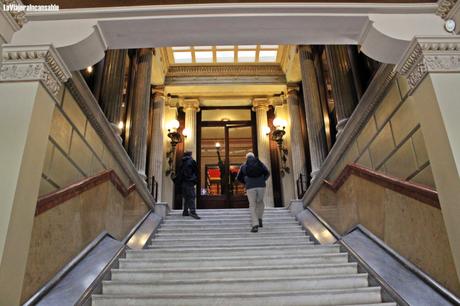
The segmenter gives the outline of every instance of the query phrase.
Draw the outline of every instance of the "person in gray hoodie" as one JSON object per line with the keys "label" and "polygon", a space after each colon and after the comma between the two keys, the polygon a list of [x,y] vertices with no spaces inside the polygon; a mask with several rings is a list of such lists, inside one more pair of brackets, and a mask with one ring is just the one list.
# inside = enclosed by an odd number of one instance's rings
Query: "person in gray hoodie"
{"label": "person in gray hoodie", "polygon": [[263,226],[263,222],[262,222],[264,210],[264,196],[266,185],[266,181],[270,175],[268,168],[251,152],[246,154],[246,162],[241,166],[236,179],[245,185],[250,206],[251,216],[251,223],[252,225],[251,232],[258,232],[258,228]]}

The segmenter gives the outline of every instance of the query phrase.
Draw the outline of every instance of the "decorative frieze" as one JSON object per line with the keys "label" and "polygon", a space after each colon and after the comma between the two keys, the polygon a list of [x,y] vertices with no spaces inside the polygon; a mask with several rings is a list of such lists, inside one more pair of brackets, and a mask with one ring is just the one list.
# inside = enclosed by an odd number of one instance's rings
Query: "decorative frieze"
{"label": "decorative frieze", "polygon": [[449,13],[454,6],[457,2],[457,0],[442,0],[438,2],[438,7],[436,13],[436,15],[440,16],[441,18],[446,19],[448,18]]}
{"label": "decorative frieze", "polygon": [[2,45],[2,57],[0,71],[0,82],[21,81],[41,81],[44,86],[51,92],[54,97],[57,97],[60,90],[64,83],[70,78],[71,74],[54,47],[50,45],[28,46]]}
{"label": "decorative frieze", "polygon": [[0,0],[1,10],[3,12],[10,15],[14,21],[16,25],[18,30],[28,21],[26,17],[25,11],[9,11],[3,10],[4,6],[8,6],[12,5],[23,6],[23,3],[19,0]]}
{"label": "decorative frieze", "polygon": [[283,76],[284,74],[279,64],[250,65],[216,65],[214,64],[210,65],[203,64],[199,65],[177,65],[170,66],[166,77],[187,77],[214,76],[218,77],[227,76]]}
{"label": "decorative frieze", "polygon": [[419,38],[414,38],[411,43],[410,48],[408,49],[397,67],[397,71],[406,77],[411,88],[415,88],[423,79],[428,73],[451,72],[460,72],[460,39],[456,37],[423,37]]}

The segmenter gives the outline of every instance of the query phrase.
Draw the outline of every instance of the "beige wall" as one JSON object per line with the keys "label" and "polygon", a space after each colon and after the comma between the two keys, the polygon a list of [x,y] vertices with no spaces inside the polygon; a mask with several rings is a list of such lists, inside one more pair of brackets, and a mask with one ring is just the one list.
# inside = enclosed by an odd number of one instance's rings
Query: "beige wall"
{"label": "beige wall", "polygon": [[117,174],[126,186],[130,185],[130,180],[115,160],[110,152],[88,120],[67,88],[66,88],[62,97],[60,104],[56,105],[53,115],[46,156],[39,193],[41,196],[66,186],[79,180],[85,177],[92,176],[106,169],[114,169]]}
{"label": "beige wall", "polygon": [[107,231],[116,238],[121,240],[149,209],[137,192],[132,192],[128,197],[124,198],[113,185],[110,180],[73,198],[35,217],[23,289],[22,296],[23,302],[41,287],[103,231]]}
{"label": "beige wall", "polygon": [[407,95],[408,88],[406,81],[402,78],[396,78],[391,85],[375,112],[364,126],[357,138],[348,149],[328,179],[335,179],[347,164],[354,162],[371,169],[409,181],[429,186],[435,189],[435,185],[421,129],[416,114],[417,101]]}
{"label": "beige wall", "polygon": [[[50,279],[105,229],[117,239],[122,239],[149,209],[148,205],[142,200],[137,191],[132,192],[128,197],[124,198],[111,182],[106,182],[75,197],[35,217],[34,221],[24,284],[22,294],[23,302],[27,299]],[[113,169],[120,178],[124,186],[128,188],[132,183],[84,114],[68,89],[66,87],[61,99],[54,109],[49,136],[45,161],[43,169],[39,194],[41,196],[57,190],[83,179],[97,174],[105,170]]]}
{"label": "beige wall", "polygon": [[460,284],[457,277],[453,259],[442,215],[441,210],[408,197],[361,178],[352,175],[336,193],[324,186],[309,206],[342,235],[358,223],[363,225],[397,252],[431,276],[447,288],[458,295],[460,294]]}

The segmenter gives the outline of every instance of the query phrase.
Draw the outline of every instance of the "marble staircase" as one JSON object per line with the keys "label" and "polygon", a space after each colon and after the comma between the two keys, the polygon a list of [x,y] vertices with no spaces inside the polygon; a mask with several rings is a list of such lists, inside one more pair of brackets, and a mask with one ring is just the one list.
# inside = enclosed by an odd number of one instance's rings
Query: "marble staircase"
{"label": "marble staircase", "polygon": [[190,305],[202,306],[207,305],[262,305],[266,306],[295,305],[369,305],[396,306],[396,303],[382,303],[380,287],[369,287],[367,273],[358,273],[357,264],[348,262],[348,254],[341,252],[338,245],[316,245],[290,214],[288,210],[283,208],[267,208],[264,217],[264,227],[259,229],[259,233],[250,233],[250,215],[248,209],[217,210],[199,210],[200,220],[195,220],[189,217],[182,217],[181,211],[172,211],[145,250],[128,250],[125,258],[120,259],[119,268],[111,270],[111,280],[103,282],[103,293],[92,297],[92,306],[175,305],[179,306]]}

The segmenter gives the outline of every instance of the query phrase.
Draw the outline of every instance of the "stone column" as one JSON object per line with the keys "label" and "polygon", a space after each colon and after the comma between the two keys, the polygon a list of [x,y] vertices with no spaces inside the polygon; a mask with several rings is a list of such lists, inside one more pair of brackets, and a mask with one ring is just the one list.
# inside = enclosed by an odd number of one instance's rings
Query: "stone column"
{"label": "stone column", "polygon": [[127,50],[108,50],[106,53],[101,89],[100,100],[101,107],[108,120],[116,128],[121,119],[121,111],[123,99],[123,93],[125,70],[125,59],[127,55]]}
{"label": "stone column", "polygon": [[[298,187],[297,186],[297,179],[299,178],[300,174],[304,175],[304,179],[306,179],[306,173],[305,150],[301,129],[301,122],[300,113],[301,109],[299,103],[298,91],[299,89],[297,85],[293,84],[294,85],[288,85],[287,102],[288,109],[289,115],[289,121],[291,140],[291,144],[290,151],[292,162],[292,170],[294,182],[294,186]],[[297,191],[296,196],[297,198]]]}
{"label": "stone column", "polygon": [[322,110],[319,90],[314,62],[314,55],[310,46],[300,46],[299,51],[301,67],[303,93],[305,101],[306,120],[312,169],[311,175],[313,180],[320,169],[323,162],[327,155],[327,143],[325,131],[325,125]]}
{"label": "stone column", "polygon": [[25,46],[16,46],[4,44],[1,51],[0,64],[0,138],[2,142],[0,149],[0,289],[1,305],[19,305],[20,301],[32,233],[34,218],[42,172],[44,164],[53,112],[55,105],[59,103],[62,96],[63,84],[70,76],[70,72],[65,65],[56,50],[51,45]]}
{"label": "stone column", "polygon": [[156,86],[153,91],[153,99],[152,103],[153,113],[153,126],[150,152],[149,161],[149,177],[154,177],[158,184],[158,201],[161,201],[161,195],[163,176],[163,166],[164,152],[163,148],[165,105],[164,86]]}
{"label": "stone column", "polygon": [[[271,174],[271,164],[270,153],[269,138],[270,136],[265,134],[264,127],[268,127],[268,123],[267,112],[269,108],[269,102],[267,98],[254,98],[253,101],[253,109],[256,113],[257,139],[258,153],[258,157],[267,167]],[[273,191],[272,176],[266,181],[266,189],[264,197],[265,207],[274,207],[274,200]]]}
{"label": "stone column", "polygon": [[337,122],[337,135],[339,135],[342,131],[355,108],[357,103],[356,91],[354,87],[354,82],[351,64],[348,54],[347,46],[341,45],[327,45],[326,50],[329,67],[331,73],[332,87],[332,94],[334,99]]}
{"label": "stone column", "polygon": [[192,151],[192,155],[195,160],[196,158],[196,115],[199,110],[199,99],[184,99],[182,103],[183,108],[185,113],[185,129],[187,129],[189,133],[187,137],[184,137],[185,150]]}
{"label": "stone column", "polygon": [[150,86],[152,62],[152,49],[143,48],[138,50],[137,65],[137,69],[135,77],[133,93],[130,134],[128,146],[128,152],[132,160],[135,167],[142,178],[146,179],[147,138],[148,136],[148,119],[150,100]]}
{"label": "stone column", "polygon": [[397,71],[404,75],[408,81],[410,98],[414,99],[417,106],[415,114],[420,123],[432,170],[441,207],[442,214],[458,276],[460,277],[460,228],[458,224],[460,217],[459,195],[460,187],[460,123],[459,119],[460,107],[457,89],[460,88],[460,38],[457,36],[443,37],[415,38],[398,66]]}

